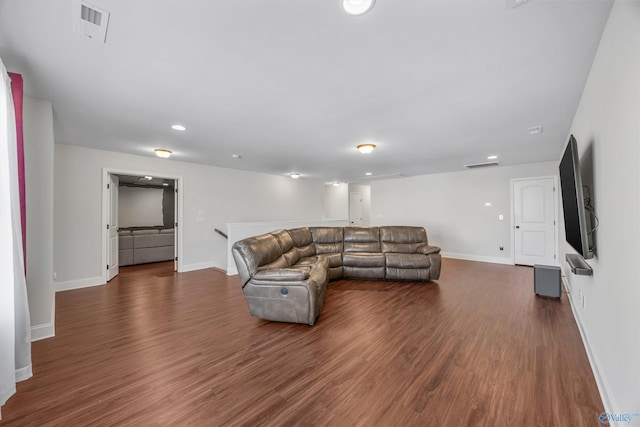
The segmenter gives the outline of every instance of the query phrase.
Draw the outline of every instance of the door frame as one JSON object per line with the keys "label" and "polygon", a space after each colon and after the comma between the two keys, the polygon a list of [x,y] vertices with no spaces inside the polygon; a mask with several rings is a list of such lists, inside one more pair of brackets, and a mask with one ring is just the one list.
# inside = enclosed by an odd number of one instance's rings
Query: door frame
{"label": "door frame", "polygon": [[[117,250],[119,246],[117,229],[114,231],[111,227],[115,224],[118,228],[119,222],[119,176],[114,174],[109,174],[108,177],[110,186],[107,190],[109,201],[108,217],[107,240],[107,281],[110,281],[118,275],[119,265],[119,251]],[[113,247],[112,245],[115,240],[116,254],[117,259],[114,264],[113,253]],[[115,212],[115,221],[112,219]],[[113,188],[116,184],[118,188]]]}
{"label": "door frame", "polygon": [[105,227],[109,220],[110,199],[106,184],[110,183],[110,175],[136,175],[143,176],[148,175],[168,179],[172,179],[175,181],[177,211],[178,216],[174,220],[179,224],[175,229],[174,236],[176,248],[175,252],[178,258],[176,265],[178,273],[184,271],[183,240],[182,224],[184,202],[183,177],[179,175],[168,174],[161,172],[155,172],[135,170],[129,170],[110,168],[102,168],[102,181],[101,186],[102,204],[101,227],[101,255],[102,262],[101,273],[102,283],[106,285],[108,276],[106,266],[108,262],[108,238],[109,230]]}
{"label": "door frame", "polygon": [[[515,182],[520,181],[529,181],[545,179],[553,179],[554,199],[554,237],[555,253],[559,255],[559,240],[558,236],[559,230],[559,208],[560,208],[558,196],[559,192],[558,181],[557,175],[546,175],[544,176],[540,176],[517,178],[512,178],[510,181],[510,225],[511,259],[511,264],[515,265],[515,202],[514,198]],[[560,265],[560,259],[556,256],[555,263],[556,267]]]}

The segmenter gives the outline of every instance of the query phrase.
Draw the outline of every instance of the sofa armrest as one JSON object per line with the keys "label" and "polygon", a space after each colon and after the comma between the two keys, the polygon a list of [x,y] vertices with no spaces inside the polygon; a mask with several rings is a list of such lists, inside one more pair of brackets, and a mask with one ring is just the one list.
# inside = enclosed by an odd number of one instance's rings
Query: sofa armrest
{"label": "sofa armrest", "polygon": [[308,279],[310,276],[310,269],[306,268],[284,268],[282,269],[267,269],[258,271],[252,278],[253,279],[263,281],[300,281]]}
{"label": "sofa armrest", "polygon": [[417,248],[416,251],[418,253],[427,255],[432,254],[436,254],[440,253],[441,249],[440,247],[427,245],[424,245]]}

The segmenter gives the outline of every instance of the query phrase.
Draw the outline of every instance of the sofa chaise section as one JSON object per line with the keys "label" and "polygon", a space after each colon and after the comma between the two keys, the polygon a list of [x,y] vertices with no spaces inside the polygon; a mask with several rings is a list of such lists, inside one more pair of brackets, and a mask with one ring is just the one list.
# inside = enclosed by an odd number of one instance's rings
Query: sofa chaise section
{"label": "sofa chaise section", "polygon": [[245,298],[251,314],[256,317],[269,320],[313,325],[321,310],[326,293],[327,281],[327,260],[302,265],[292,266],[300,257],[291,236],[282,231],[274,234],[267,234],[242,240],[233,245],[232,253],[237,266]]}

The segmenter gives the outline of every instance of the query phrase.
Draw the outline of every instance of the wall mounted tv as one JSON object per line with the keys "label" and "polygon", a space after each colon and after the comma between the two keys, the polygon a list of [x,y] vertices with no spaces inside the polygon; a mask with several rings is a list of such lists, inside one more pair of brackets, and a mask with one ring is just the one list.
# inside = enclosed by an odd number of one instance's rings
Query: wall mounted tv
{"label": "wall mounted tv", "polygon": [[595,253],[592,243],[592,233],[590,215],[585,208],[585,202],[577,147],[577,143],[573,135],[571,135],[568,142],[559,165],[559,169],[566,240],[584,259],[589,259],[594,257]]}

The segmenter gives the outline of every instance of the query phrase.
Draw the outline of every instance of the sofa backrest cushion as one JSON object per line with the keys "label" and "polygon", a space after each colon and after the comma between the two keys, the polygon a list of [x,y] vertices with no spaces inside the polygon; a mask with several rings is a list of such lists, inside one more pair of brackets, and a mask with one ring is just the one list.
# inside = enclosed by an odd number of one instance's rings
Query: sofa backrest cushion
{"label": "sofa backrest cushion", "polygon": [[[284,267],[288,267],[294,265],[300,259],[300,255],[295,247],[294,242],[288,231],[284,230],[281,230],[271,233],[277,240],[282,251],[285,263]],[[275,266],[268,268],[284,268],[279,265]]]}
{"label": "sofa backrest cushion", "polygon": [[344,252],[380,252],[379,227],[344,227]]}
{"label": "sofa backrest cushion", "polygon": [[271,234],[265,234],[258,236],[248,238],[234,243],[232,249],[232,253],[237,266],[242,286],[244,286],[254,274],[258,271],[259,267],[270,264],[279,259],[282,259],[282,251],[277,239]]}
{"label": "sofa backrest cushion", "polygon": [[310,229],[317,254],[330,253],[339,253],[343,252],[343,227],[311,227]]}
{"label": "sofa backrest cushion", "polygon": [[285,230],[281,230],[269,233],[274,236],[278,242],[279,245],[283,253],[284,253],[290,250],[294,247],[294,243],[289,233]]}
{"label": "sofa backrest cushion", "polygon": [[381,248],[383,253],[391,252],[396,253],[415,253],[417,248],[428,243],[426,231],[423,227],[399,226],[384,226],[380,228],[380,236]]}
{"label": "sofa backrest cushion", "polygon": [[310,229],[307,227],[302,227],[300,228],[292,229],[288,231],[293,241],[298,253],[301,258],[312,256],[316,254],[315,244],[313,242],[313,238]]}

